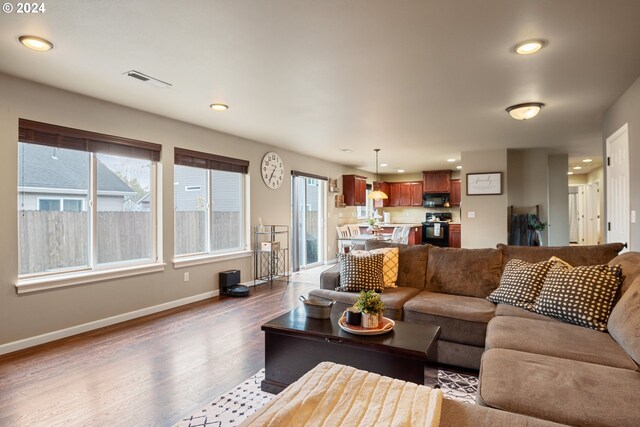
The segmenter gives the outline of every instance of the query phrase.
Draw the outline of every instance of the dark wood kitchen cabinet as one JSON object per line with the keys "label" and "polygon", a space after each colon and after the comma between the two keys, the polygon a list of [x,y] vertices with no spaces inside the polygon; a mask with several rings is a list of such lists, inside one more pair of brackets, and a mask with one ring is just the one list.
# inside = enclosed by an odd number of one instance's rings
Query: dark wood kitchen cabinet
{"label": "dark wood kitchen cabinet", "polygon": [[460,248],[461,246],[461,225],[459,224],[449,224],[449,247],[456,248]]}
{"label": "dark wood kitchen cabinet", "polygon": [[426,193],[448,193],[452,190],[450,188],[451,174],[451,170],[442,170],[440,171],[423,171],[423,191]]}
{"label": "dark wood kitchen cabinet", "polygon": [[389,187],[389,199],[388,206],[393,207],[399,207],[422,206],[422,182],[394,182],[388,183]]}
{"label": "dark wood kitchen cabinet", "polygon": [[411,206],[417,206],[421,207],[422,205],[423,187],[423,183],[421,182],[411,182]]}
{"label": "dark wood kitchen cabinet", "polygon": [[390,200],[389,196],[390,192],[389,183],[378,181],[379,182],[374,182],[373,187],[374,191],[377,187],[377,189],[385,193],[388,197],[387,199],[377,200],[374,201],[374,208],[382,208],[390,206]]}
{"label": "dark wood kitchen cabinet", "polygon": [[461,181],[459,180],[452,180],[451,183],[450,202],[451,206],[460,206],[461,198]]}
{"label": "dark wood kitchen cabinet", "polygon": [[346,206],[366,206],[366,177],[355,175],[343,175],[343,193]]}

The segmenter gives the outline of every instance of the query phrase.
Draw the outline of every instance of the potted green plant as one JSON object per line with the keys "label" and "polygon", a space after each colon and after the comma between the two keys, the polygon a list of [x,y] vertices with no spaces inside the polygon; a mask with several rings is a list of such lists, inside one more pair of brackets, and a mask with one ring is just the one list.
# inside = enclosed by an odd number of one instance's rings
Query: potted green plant
{"label": "potted green plant", "polygon": [[355,308],[360,310],[362,314],[362,326],[365,328],[377,328],[384,312],[384,305],[379,294],[372,290],[365,291],[361,291],[359,296],[354,305]]}

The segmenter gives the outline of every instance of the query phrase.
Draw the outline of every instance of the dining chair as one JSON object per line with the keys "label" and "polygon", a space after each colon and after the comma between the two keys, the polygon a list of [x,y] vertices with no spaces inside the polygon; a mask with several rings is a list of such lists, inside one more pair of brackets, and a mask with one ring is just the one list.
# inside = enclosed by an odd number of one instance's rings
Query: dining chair
{"label": "dining chair", "polygon": [[349,228],[346,226],[336,226],[337,233],[338,237],[338,246],[339,252],[345,252],[345,247],[350,249],[351,245],[351,241],[347,239],[351,236]]}
{"label": "dining chair", "polygon": [[392,234],[391,238],[391,242],[394,243],[402,243],[401,241],[402,235],[402,231],[403,227],[395,227]]}
{"label": "dining chair", "polygon": [[350,224],[352,225],[346,225],[349,231],[349,235],[352,236],[358,236],[361,234],[359,225],[354,224]]}

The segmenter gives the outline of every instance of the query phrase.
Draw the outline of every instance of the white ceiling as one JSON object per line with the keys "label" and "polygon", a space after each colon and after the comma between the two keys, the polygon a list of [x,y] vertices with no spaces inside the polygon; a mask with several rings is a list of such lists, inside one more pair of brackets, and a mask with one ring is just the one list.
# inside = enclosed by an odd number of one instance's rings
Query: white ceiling
{"label": "white ceiling", "polygon": [[[640,1],[634,0],[259,0],[121,1],[58,0],[45,2],[47,11],[39,15],[0,14],[0,71],[83,94],[367,170],[374,170],[373,148],[381,148],[380,161],[391,165],[379,171],[388,174],[393,166],[410,172],[452,166],[445,160],[464,151],[507,148],[556,147],[559,152],[568,152],[573,160],[601,155],[601,116],[640,74]],[[537,118],[523,122],[512,120],[504,110],[508,105],[535,100],[548,104]],[[509,51],[517,41],[544,37],[550,44],[538,54],[523,58]],[[56,48],[46,53],[35,53],[21,46],[16,39],[26,33],[52,40]],[[173,84],[169,89],[155,88],[122,75],[131,68]],[[208,107],[211,102],[229,103],[229,111],[215,114]]]}

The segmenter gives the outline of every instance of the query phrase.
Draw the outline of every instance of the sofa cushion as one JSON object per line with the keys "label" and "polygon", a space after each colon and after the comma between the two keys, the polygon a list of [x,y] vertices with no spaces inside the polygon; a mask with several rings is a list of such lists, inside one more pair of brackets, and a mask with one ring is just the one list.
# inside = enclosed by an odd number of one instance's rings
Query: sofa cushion
{"label": "sofa cushion", "polygon": [[628,399],[634,399],[640,389],[640,373],[634,371],[572,360],[505,349],[494,349],[486,350],[483,355],[477,399],[478,403],[495,408],[571,425],[598,426],[637,426],[637,422],[640,418],[640,405],[630,403]]}
{"label": "sofa cushion", "polygon": [[438,324],[441,328],[441,333],[439,338],[443,340],[483,347],[486,333],[486,325],[494,315],[495,305],[483,299],[478,298],[423,291],[405,303],[404,308],[404,319],[409,322],[424,324]]}
{"label": "sofa cushion", "polygon": [[485,298],[498,287],[502,268],[502,253],[497,249],[464,249],[432,247],[429,252],[429,261],[427,265],[427,291],[472,297]]}
{"label": "sofa cushion", "polygon": [[530,310],[533,306],[542,288],[547,273],[549,269],[554,263],[553,261],[545,261],[537,263],[530,263],[521,260],[513,259],[506,264],[500,280],[499,287],[488,296],[487,300],[494,303],[504,303]]}
{"label": "sofa cushion", "polygon": [[608,265],[620,265],[622,269],[623,281],[619,294],[621,295],[625,293],[631,285],[640,274],[640,252],[634,252],[626,252],[617,256],[610,261],[609,261]]}
{"label": "sofa cushion", "polygon": [[549,322],[530,319],[499,316],[491,320],[488,325],[485,345],[486,349],[497,348],[516,350],[532,353],[634,370],[636,369],[636,365],[610,335],[574,325],[556,322]]}
{"label": "sofa cushion", "polygon": [[548,260],[551,256],[556,256],[574,266],[605,264],[614,258],[625,246],[621,243],[608,243],[610,244],[577,246],[547,247],[539,246],[535,247],[531,246],[515,246],[502,244],[498,244],[497,248],[501,250],[503,254],[503,265],[513,259],[519,259],[534,263]]}
{"label": "sofa cushion", "polygon": [[[403,304],[421,291],[409,287],[387,288],[384,293],[381,294],[381,298],[385,306],[384,316],[396,320],[401,320],[403,316]],[[309,292],[309,296],[319,299],[330,301],[337,301],[335,310],[343,310],[347,307],[353,305],[358,297],[360,293],[350,292],[341,292],[333,290],[323,289],[315,289]]]}
{"label": "sofa cushion", "polygon": [[442,400],[441,417],[439,427],[462,427],[466,426],[481,427],[560,427],[563,425],[548,421],[534,418],[522,415],[498,410],[478,405],[474,405],[452,399],[446,398]]}
{"label": "sofa cushion", "polygon": [[370,250],[385,247],[397,247],[399,250],[399,261],[397,286],[412,287],[420,290],[424,290],[426,282],[427,261],[431,245],[411,245],[395,244],[381,241],[370,240],[366,242],[365,249]]}
{"label": "sofa cushion", "polygon": [[616,305],[611,313],[608,322],[608,329],[610,334],[623,349],[640,365],[640,277],[637,277]]}
{"label": "sofa cushion", "polygon": [[621,281],[621,270],[619,266],[597,265],[576,267],[569,269],[557,264],[549,270],[542,290],[533,308],[535,312],[557,318],[564,321],[602,331],[606,331],[607,321]]}
{"label": "sofa cushion", "polygon": [[384,254],[371,254],[367,252],[353,253],[339,253],[340,273],[340,287],[335,290],[351,292],[365,290],[381,290],[384,288],[383,277],[383,268]]}
{"label": "sofa cushion", "polygon": [[497,316],[510,316],[527,318],[546,321],[553,322],[560,322],[560,320],[547,316],[529,311],[521,308],[506,304],[497,304],[495,314]]}

